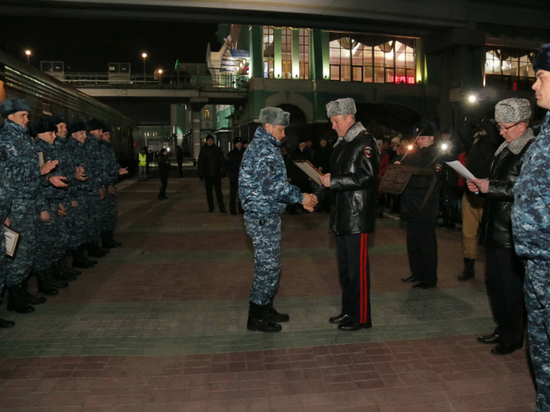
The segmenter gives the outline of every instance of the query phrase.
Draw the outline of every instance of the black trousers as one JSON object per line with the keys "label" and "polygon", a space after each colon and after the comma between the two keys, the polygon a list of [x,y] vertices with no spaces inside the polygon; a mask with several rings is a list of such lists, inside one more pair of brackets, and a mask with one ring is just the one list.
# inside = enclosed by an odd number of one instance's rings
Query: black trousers
{"label": "black trousers", "polygon": [[183,178],[183,175],[182,162],[179,162],[178,160],[177,165],[180,179],[182,176]]}
{"label": "black trousers", "polygon": [[229,208],[231,214],[242,213],[243,213],[243,210],[241,206],[240,201],[238,198],[238,181],[232,182],[230,180],[230,204]]}
{"label": "black trousers", "polygon": [[220,212],[225,212],[225,207],[222,194],[221,187],[221,178],[205,177],[204,179],[207,199],[209,211],[214,211],[213,187],[215,189],[216,195],[217,200]]}
{"label": "black trousers", "polygon": [[165,176],[161,175],[160,178],[161,182],[161,186],[158,197],[161,198],[167,197],[166,196],[166,192],[167,186],[168,176]]}
{"label": "black trousers", "polygon": [[407,249],[411,274],[418,280],[423,283],[432,287],[437,286],[437,267],[438,263],[437,240],[435,230],[435,222],[428,222],[409,221],[407,224]]}
{"label": "black trousers", "polygon": [[368,256],[367,233],[360,234],[336,236],[337,257],[340,283],[342,290],[342,313],[350,316],[353,322],[358,323],[367,324],[371,323],[370,280],[370,268]]}
{"label": "black trousers", "polygon": [[523,286],[525,272],[523,264],[513,248],[486,248],[486,284],[494,319],[497,324],[495,332],[501,336],[505,343],[512,345],[520,345],[523,341],[526,319]]}

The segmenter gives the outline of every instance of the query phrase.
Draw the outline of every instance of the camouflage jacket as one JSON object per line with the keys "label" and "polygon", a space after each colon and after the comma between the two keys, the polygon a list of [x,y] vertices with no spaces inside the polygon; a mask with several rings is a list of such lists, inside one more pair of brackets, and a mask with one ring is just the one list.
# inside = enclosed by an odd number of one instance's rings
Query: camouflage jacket
{"label": "camouflage jacket", "polygon": [[102,158],[102,164],[104,171],[103,175],[106,179],[104,183],[105,186],[114,185],[118,180],[120,165],[118,162],[115,154],[110,143],[103,141],[99,141],[99,145]]}
{"label": "camouflage jacket", "polygon": [[[40,189],[48,184],[46,177],[41,177],[38,151],[26,128],[6,118],[4,125],[0,132],[0,150],[3,155],[0,161],[4,167],[7,180],[10,188],[10,192],[12,199],[36,200]],[[44,205],[40,205],[39,210],[45,210]]]}
{"label": "camouflage jacket", "polygon": [[84,145],[85,150],[89,163],[89,169],[86,169],[86,174],[88,177],[90,187],[92,191],[96,191],[104,186],[109,180],[106,170],[103,163],[103,157],[100,140],[91,134],[87,134],[87,138]]}
{"label": "camouflage jacket", "polygon": [[[59,151],[55,144],[50,144],[37,137],[35,143],[37,150],[43,154],[44,162],[51,160],[59,160],[56,168],[51,171],[49,175],[67,177],[69,168],[66,162],[59,154]],[[50,184],[48,186],[41,188],[38,196],[49,203],[63,203],[63,201],[67,199],[68,193],[68,187],[58,188]]]}
{"label": "camouflage jacket", "polygon": [[240,169],[238,182],[240,199],[245,212],[259,215],[283,213],[287,204],[302,203],[303,195],[298,187],[291,185],[287,180],[287,171],[280,150],[280,142],[262,127],[258,127],[253,139],[244,154]]}
{"label": "camouflage jacket", "polygon": [[[81,143],[73,138],[69,138],[65,146],[65,151],[71,162],[70,167],[71,170],[76,172],[76,167],[82,166],[85,171],[87,177],[90,169],[91,169],[85,148],[85,144]],[[69,187],[72,201],[78,193],[90,192],[92,190],[89,179],[85,181],[79,181],[75,179]]]}
{"label": "camouflage jacket", "polygon": [[540,132],[523,157],[523,165],[518,178],[513,188],[514,202],[512,209],[512,226],[516,251],[519,256],[532,260],[550,261],[550,210],[548,206],[550,202],[550,111],[545,117]]}

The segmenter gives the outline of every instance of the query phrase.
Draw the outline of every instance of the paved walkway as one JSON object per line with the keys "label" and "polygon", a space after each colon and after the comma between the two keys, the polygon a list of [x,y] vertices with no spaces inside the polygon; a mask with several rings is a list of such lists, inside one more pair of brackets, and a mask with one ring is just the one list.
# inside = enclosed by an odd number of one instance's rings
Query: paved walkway
{"label": "paved walkway", "polygon": [[334,239],[327,234],[328,214],[283,215],[283,276],[275,305],[292,316],[278,335],[246,332],[247,298],[253,271],[251,243],[244,231],[242,216],[208,212],[201,182],[196,179],[173,179],[168,182],[168,201],[157,201],[158,181],[124,182],[119,189],[120,218],[117,239],[124,244],[60,293],[30,315],[13,315],[0,306],[0,317],[16,320],[15,328],[0,331],[0,411],[88,412],[101,411],[263,412],[402,411],[436,412],[455,411],[534,411],[534,389],[524,349],[504,358],[489,354],[490,346],[478,344],[474,337],[494,328],[483,283],[483,258],[477,266],[478,278],[462,284],[455,279],[461,268],[460,231],[438,228],[439,254],[439,288],[428,290],[412,290],[398,279],[408,275],[404,225],[396,219],[379,219],[371,244],[373,328],[353,333],[338,332],[326,319],[339,312],[339,288],[336,271]]}

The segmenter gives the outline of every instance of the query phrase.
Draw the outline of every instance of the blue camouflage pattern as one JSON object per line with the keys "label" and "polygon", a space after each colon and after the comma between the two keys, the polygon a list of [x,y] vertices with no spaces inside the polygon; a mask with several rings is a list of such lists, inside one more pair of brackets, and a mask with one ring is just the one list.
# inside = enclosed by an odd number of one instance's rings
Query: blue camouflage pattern
{"label": "blue camouflage pattern", "polygon": [[299,188],[288,183],[286,167],[280,151],[280,142],[263,128],[259,126],[252,141],[244,154],[239,173],[239,194],[244,212],[244,221],[247,234],[252,238],[254,252],[254,278],[249,297],[250,301],[258,305],[268,305],[278,289],[281,270],[281,220],[279,214],[283,212],[288,204],[302,203],[303,195]]}
{"label": "blue camouflage pattern", "polygon": [[550,310],[550,241],[550,113],[547,113],[539,134],[524,155],[522,169],[513,189],[514,199],[511,216],[515,247],[518,256],[526,259],[525,294],[526,308],[528,312],[528,331],[530,352],[537,385],[537,412],[550,411]]}
{"label": "blue camouflage pattern", "polygon": [[[100,141],[100,149],[103,160],[102,165],[104,168],[104,176],[107,180],[104,182],[105,186],[114,186],[118,181],[120,166],[110,143],[105,141]],[[106,195],[101,212],[102,216],[102,232],[114,230],[117,222],[118,212],[117,197],[116,192],[113,196],[107,192]]]}
{"label": "blue camouflage pattern", "polygon": [[5,265],[6,271],[6,285],[10,287],[18,285],[29,275],[35,254],[35,226],[39,208],[44,210],[45,203],[37,203],[37,197],[39,190],[48,184],[46,178],[41,178],[38,151],[26,128],[6,118],[4,126],[0,131],[0,151],[6,155],[0,161],[4,168],[9,185],[12,203],[9,215],[12,229],[20,233],[20,241],[15,257],[11,259],[6,259]]}
{"label": "blue camouflage pattern", "polygon": [[87,238],[86,243],[98,241],[102,230],[102,209],[105,201],[99,199],[99,189],[105,189],[105,182],[109,180],[102,163],[102,159],[100,145],[100,141],[94,136],[88,133],[84,146],[86,155],[88,159],[88,168],[86,172],[90,189],[84,203],[87,214],[86,231],[87,229]]}
{"label": "blue camouflage pattern", "polygon": [[281,144],[269,133],[261,127],[257,128],[253,139],[244,154],[239,173],[239,194],[244,212],[257,215],[276,214],[283,213],[288,204],[294,204],[303,202],[303,196],[298,187],[291,185],[287,180],[287,171],[280,149]]}
{"label": "blue camouflage pattern", "polygon": [[272,214],[261,217],[244,213],[244,220],[247,234],[251,237],[254,251],[254,280],[250,292],[249,300],[259,305],[267,305],[276,293],[278,288],[281,271],[281,219],[279,214]]}
{"label": "blue camouflage pattern", "polygon": [[[0,162],[0,222],[3,226],[3,223],[8,216],[11,206],[11,198],[9,186],[6,178],[4,169],[2,164]],[[0,235],[0,300],[4,289],[6,277],[6,267],[5,269],[6,251],[5,236]],[[0,159],[6,156],[5,152],[0,154]]]}

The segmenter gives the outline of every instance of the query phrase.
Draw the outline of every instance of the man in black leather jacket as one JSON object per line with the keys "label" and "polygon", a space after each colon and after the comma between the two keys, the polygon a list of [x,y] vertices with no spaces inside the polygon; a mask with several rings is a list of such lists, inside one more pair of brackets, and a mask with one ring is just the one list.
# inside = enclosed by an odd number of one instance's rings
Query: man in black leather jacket
{"label": "man in black leather jacket", "polygon": [[511,210],[514,199],[513,188],[522,168],[522,157],[534,139],[533,131],[528,126],[531,110],[529,101],[525,99],[511,98],[500,101],[495,108],[495,118],[501,135],[505,140],[496,151],[488,179],[475,179],[467,183],[471,191],[479,191],[487,194],[482,217],[479,243],[485,246],[486,258],[486,283],[493,314],[497,327],[492,334],[478,337],[479,342],[496,345],[490,352],[502,355],[509,354],[522,347],[525,324],[525,310],[523,294],[524,267],[514,248],[511,219]]}
{"label": "man in black leather jacket", "polygon": [[225,157],[221,149],[214,142],[214,137],[208,134],[206,141],[199,154],[198,161],[198,175],[200,179],[204,181],[209,212],[213,212],[214,208],[213,189],[215,189],[219,210],[222,214],[226,212],[222,191],[222,179],[226,174],[226,164]]}
{"label": "man in black leather jacket", "polygon": [[379,154],[374,137],[366,131],[361,123],[355,121],[356,105],[352,98],[343,98],[326,104],[327,114],[338,137],[338,141],[334,144],[330,162],[330,173],[321,177],[322,184],[330,191],[331,201],[330,234],[336,235],[337,256],[340,282],[342,289],[342,309],[340,314],[329,319],[330,323],[338,325],[338,329],[344,331],[353,331],[371,327],[370,277],[367,238],[367,234],[373,232],[376,216],[377,194],[377,180],[379,164]]}
{"label": "man in black leather jacket", "polygon": [[400,163],[409,166],[422,169],[428,174],[413,174],[401,197],[400,218],[407,222],[407,247],[411,276],[401,280],[407,282],[420,282],[412,287],[425,289],[437,286],[437,268],[438,260],[437,241],[435,229],[435,225],[439,207],[439,194],[443,176],[443,163],[440,157],[441,153],[439,148],[434,143],[436,127],[431,121],[415,125],[412,136],[417,136],[416,140],[417,150],[404,156]]}

